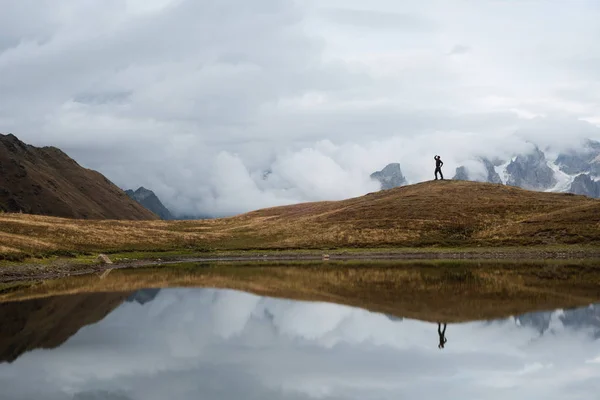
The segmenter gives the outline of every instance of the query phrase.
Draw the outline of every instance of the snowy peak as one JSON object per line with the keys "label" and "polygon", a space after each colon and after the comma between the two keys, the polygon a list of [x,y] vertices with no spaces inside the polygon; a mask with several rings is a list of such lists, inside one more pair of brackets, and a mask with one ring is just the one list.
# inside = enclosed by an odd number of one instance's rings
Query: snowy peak
{"label": "snowy peak", "polygon": [[531,154],[519,155],[507,166],[507,172],[509,176],[507,183],[508,185],[521,187],[530,190],[544,190],[549,189],[556,185],[557,181],[554,175],[554,171],[549,166],[544,153],[536,146]]}
{"label": "snowy peak", "polygon": [[561,154],[557,157],[556,164],[564,173],[571,175],[575,175],[584,173],[588,173],[594,176],[600,176],[600,142],[587,139],[584,144],[583,149],[578,151],[572,150]]}
{"label": "snowy peak", "polygon": [[[554,161],[548,160],[546,154],[536,146],[529,153],[517,154],[505,162],[498,160],[493,162],[485,158],[480,158],[465,166],[457,167],[454,179],[461,180],[483,180],[493,183],[501,183],[530,190],[542,191],[567,192],[594,197],[600,197],[600,143],[592,140],[587,140],[579,150],[570,150],[559,154]],[[473,168],[473,162],[479,163],[475,173],[469,168]],[[481,174],[485,169],[487,176]]]}

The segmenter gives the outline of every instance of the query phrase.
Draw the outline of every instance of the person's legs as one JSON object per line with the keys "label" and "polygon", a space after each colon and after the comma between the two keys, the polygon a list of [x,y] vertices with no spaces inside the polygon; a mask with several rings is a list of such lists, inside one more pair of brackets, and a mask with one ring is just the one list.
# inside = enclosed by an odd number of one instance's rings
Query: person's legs
{"label": "person's legs", "polygon": [[441,170],[441,169],[440,167],[439,171],[441,178],[441,180],[444,180],[444,178],[443,174]]}
{"label": "person's legs", "polygon": [[[435,180],[438,180],[438,172],[441,176],[441,169],[438,167],[436,167],[435,172]],[[443,177],[442,178],[443,180]]]}

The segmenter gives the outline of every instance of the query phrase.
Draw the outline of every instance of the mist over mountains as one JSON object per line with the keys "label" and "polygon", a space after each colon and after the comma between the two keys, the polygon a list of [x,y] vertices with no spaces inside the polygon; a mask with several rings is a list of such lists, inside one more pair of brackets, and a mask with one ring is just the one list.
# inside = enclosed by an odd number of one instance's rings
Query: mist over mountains
{"label": "mist over mountains", "polygon": [[560,192],[567,192],[594,197],[600,197],[600,142],[587,139],[581,149],[573,149],[560,153],[555,157],[548,157],[537,145],[532,145],[531,151],[522,154],[518,154],[507,160],[497,159],[493,161],[484,157],[475,160],[475,165],[471,164],[471,168],[463,166],[457,167],[454,179],[499,183],[520,187],[530,190]]}
{"label": "mist over mountains", "polygon": [[[523,2],[509,1],[446,2],[427,0],[416,2],[340,0],[304,1],[285,0],[233,1],[222,3],[182,0],[83,2],[61,0],[32,8],[28,1],[5,2],[0,16],[2,31],[0,38],[0,131],[13,133],[35,147],[56,146],[86,168],[98,171],[120,188],[152,190],[174,216],[225,216],[271,206],[321,200],[337,200],[362,195],[382,188],[370,175],[398,162],[408,184],[433,179],[432,155],[441,154],[447,179],[452,177],[457,167],[463,166],[465,179],[487,179],[480,158],[506,162],[532,151],[527,142],[535,143],[550,163],[586,138],[599,140],[600,47],[596,45],[600,9],[596,2]],[[531,177],[515,163],[511,169],[515,185],[533,185],[542,190],[560,177],[557,172]],[[594,192],[593,176],[577,178],[578,191]],[[267,180],[261,178],[266,170],[272,171]]]}
{"label": "mist over mountains", "polygon": [[[216,207],[225,200],[228,206],[221,212],[215,212],[213,207],[202,208],[202,212],[177,213],[177,205],[173,205],[176,219],[211,218],[271,206],[298,203],[304,201],[341,199],[433,179],[434,165],[433,157],[419,156],[417,151],[404,153],[406,157],[398,157],[397,161],[383,164],[371,159],[365,159],[358,153],[354,159],[344,156],[343,162],[336,163],[333,158],[327,158],[315,150],[287,154],[288,159],[279,159],[266,169],[250,172],[240,163],[235,163],[245,173],[227,168],[230,164],[223,162],[223,169],[209,172],[221,177],[214,181],[215,190],[196,204],[201,208],[210,202]],[[443,168],[446,179],[479,181],[515,186],[535,191],[566,192],[600,198],[600,142],[589,139],[572,142],[571,146],[559,145],[563,150],[556,150],[557,146],[543,146],[528,142],[516,145],[509,140],[508,144],[514,145],[515,151],[511,153],[507,145],[497,147],[498,151],[496,155],[491,151],[459,161],[454,149],[441,158],[446,162]],[[326,153],[324,149],[340,151],[342,149],[322,144],[320,152]],[[160,209],[150,207],[152,211],[161,215]],[[239,194],[229,199],[229,192]],[[252,208],[246,207],[248,203],[253,204]],[[230,157],[222,157],[231,161]]]}

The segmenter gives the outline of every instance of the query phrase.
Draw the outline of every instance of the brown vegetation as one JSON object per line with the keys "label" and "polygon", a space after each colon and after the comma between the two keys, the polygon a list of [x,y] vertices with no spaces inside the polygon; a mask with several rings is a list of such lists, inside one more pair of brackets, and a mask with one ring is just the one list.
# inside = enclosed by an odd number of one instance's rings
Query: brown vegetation
{"label": "brown vegetation", "polygon": [[83,168],[59,149],[52,147],[39,148],[23,143],[13,135],[0,135],[0,211],[45,215],[73,218],[94,219],[152,220],[158,217],[131,199],[120,189],[98,172]]}
{"label": "brown vegetation", "polygon": [[600,300],[600,266],[594,262],[544,262],[510,263],[466,261],[432,261],[426,262],[376,262],[366,263],[350,262],[263,264],[185,264],[171,267],[113,270],[107,273],[75,277],[12,288],[0,293],[0,301],[11,301],[59,295],[106,292],[128,292],[149,287],[211,287],[243,290],[261,295],[301,300],[324,301],[350,305],[399,316],[424,320],[454,322],[498,318],[539,310],[584,306]]}
{"label": "brown vegetation", "polygon": [[16,214],[0,214],[0,257],[18,260],[27,256],[61,255],[104,252],[185,250],[192,251],[268,249],[314,249],[446,246],[450,247],[558,245],[600,245],[600,201],[582,196],[534,192],[508,186],[460,181],[426,182],[341,201],[308,203],[260,210],[230,218],[196,221],[87,221]]}

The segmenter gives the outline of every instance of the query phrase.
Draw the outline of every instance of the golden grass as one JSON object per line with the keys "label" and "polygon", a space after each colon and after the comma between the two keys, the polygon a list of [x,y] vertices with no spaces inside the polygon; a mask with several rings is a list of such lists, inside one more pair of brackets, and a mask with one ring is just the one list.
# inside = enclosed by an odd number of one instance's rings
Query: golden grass
{"label": "golden grass", "polygon": [[76,220],[18,214],[0,214],[0,258],[16,259],[33,256],[38,257],[67,252],[79,254],[105,252],[148,251],[191,251],[277,249],[313,249],[444,246],[465,247],[489,246],[600,245],[600,201],[575,195],[533,192],[506,186],[472,182],[444,181],[430,182],[383,191],[344,201],[309,203],[261,210],[229,218],[199,221],[102,221]]}
{"label": "golden grass", "polygon": [[354,262],[332,263],[290,263],[275,265],[248,263],[243,265],[219,264],[187,264],[158,268],[112,270],[109,274],[96,274],[42,282],[34,285],[21,287],[13,285],[0,294],[0,302],[37,298],[58,295],[105,292],[127,292],[150,287],[210,287],[243,290],[261,295],[301,300],[324,301],[350,305],[399,316],[424,320],[454,322],[482,319],[500,318],[537,310],[582,306],[598,301],[600,297],[600,265],[593,262],[573,262],[567,263],[549,262],[509,263],[465,261],[459,262],[382,262],[362,263]]}

